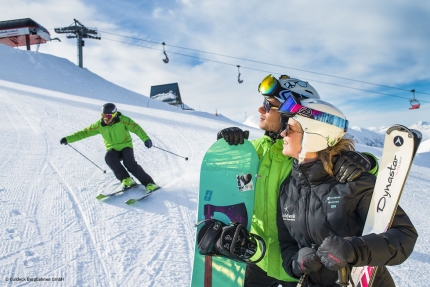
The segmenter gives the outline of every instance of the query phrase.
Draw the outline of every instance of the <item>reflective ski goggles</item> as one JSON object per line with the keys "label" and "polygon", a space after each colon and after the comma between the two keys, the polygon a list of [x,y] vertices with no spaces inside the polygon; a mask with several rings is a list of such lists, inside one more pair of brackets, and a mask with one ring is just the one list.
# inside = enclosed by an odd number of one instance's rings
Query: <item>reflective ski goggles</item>
{"label": "reflective ski goggles", "polygon": [[297,114],[302,116],[308,118],[315,120],[335,126],[342,129],[347,133],[348,127],[348,120],[342,118],[335,115],[317,110],[302,106],[299,100],[297,100],[294,96],[290,95],[287,99],[280,107],[278,111],[281,115],[281,117],[292,117]]}
{"label": "reflective ski goggles", "polygon": [[112,114],[104,114],[102,113],[101,115],[103,119],[108,120],[114,118],[117,114],[117,112],[116,112]]}
{"label": "reflective ski goggles", "polygon": [[278,81],[274,76],[270,74],[263,79],[259,85],[258,89],[259,93],[266,97],[274,97],[275,94],[276,96],[276,92],[278,92],[283,89]]}
{"label": "reflective ski goggles", "polygon": [[286,76],[281,76],[280,80],[282,78],[284,83],[282,87],[280,83],[272,74],[269,75],[263,79],[258,88],[258,91],[264,96],[269,97],[273,97],[279,92],[282,90],[288,89],[289,90],[295,88],[297,84],[298,85],[304,88],[308,87],[308,83],[307,82],[295,79],[286,78]]}
{"label": "reflective ski goggles", "polygon": [[270,110],[274,109],[272,110],[277,110],[280,108],[278,107],[273,105],[265,98],[263,102],[263,103],[264,108],[267,114],[268,112],[269,114]]}

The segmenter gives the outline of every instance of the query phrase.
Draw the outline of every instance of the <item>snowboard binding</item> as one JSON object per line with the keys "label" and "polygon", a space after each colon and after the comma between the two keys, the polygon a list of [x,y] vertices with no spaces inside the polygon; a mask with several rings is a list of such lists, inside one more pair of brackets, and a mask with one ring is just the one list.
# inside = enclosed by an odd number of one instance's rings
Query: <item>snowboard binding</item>
{"label": "snowboard binding", "polygon": [[[228,225],[215,219],[208,219],[198,222],[195,226],[197,227],[204,222],[206,224],[199,230],[197,238],[199,252],[201,255],[216,256],[222,256],[236,261],[248,263],[257,263],[264,257],[266,248],[264,240],[260,236],[248,232],[244,225],[236,222],[232,222]],[[261,248],[261,256],[256,260],[249,259],[257,252],[257,244],[259,244]]]}

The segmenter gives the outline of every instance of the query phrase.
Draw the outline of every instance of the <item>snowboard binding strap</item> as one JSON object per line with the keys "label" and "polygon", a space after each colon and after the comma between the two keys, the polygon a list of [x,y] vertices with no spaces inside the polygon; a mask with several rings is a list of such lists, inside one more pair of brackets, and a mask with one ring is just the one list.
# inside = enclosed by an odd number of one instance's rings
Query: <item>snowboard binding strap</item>
{"label": "snowboard binding strap", "polygon": [[[248,232],[244,225],[236,222],[231,222],[229,226],[215,219],[208,219],[198,222],[195,226],[197,227],[204,222],[206,224],[199,230],[197,238],[198,242],[199,253],[203,255],[214,256],[222,256],[236,261],[248,263],[257,263],[264,257],[266,248],[264,240],[260,236]],[[257,242],[261,248],[261,256],[256,260],[249,259],[257,252]]]}

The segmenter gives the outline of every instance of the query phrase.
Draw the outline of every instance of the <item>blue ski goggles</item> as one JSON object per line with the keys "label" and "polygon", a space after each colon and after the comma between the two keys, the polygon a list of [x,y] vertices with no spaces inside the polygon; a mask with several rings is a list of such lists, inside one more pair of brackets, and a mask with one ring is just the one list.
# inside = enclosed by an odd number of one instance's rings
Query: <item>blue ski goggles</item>
{"label": "blue ski goggles", "polygon": [[313,109],[301,105],[300,101],[291,94],[284,103],[279,107],[278,111],[281,115],[281,117],[292,117],[297,114],[302,116],[308,118],[315,120],[335,126],[344,130],[346,133],[348,129],[348,120],[342,118],[332,114]]}

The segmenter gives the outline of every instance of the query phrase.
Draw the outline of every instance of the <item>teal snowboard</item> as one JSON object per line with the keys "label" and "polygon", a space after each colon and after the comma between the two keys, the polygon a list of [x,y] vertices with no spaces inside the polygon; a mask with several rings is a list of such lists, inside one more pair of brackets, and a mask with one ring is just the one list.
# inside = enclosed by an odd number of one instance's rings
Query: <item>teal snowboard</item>
{"label": "teal snowboard", "polygon": [[[213,218],[228,224],[232,222],[240,222],[250,230],[254,204],[254,190],[259,163],[257,154],[252,144],[247,139],[243,145],[230,146],[224,139],[220,139],[211,146],[205,155],[201,166],[197,221]],[[203,224],[197,227],[191,287],[209,287],[213,286],[232,287],[243,286],[244,282],[246,264],[223,257],[200,255],[198,248],[197,235]]]}

